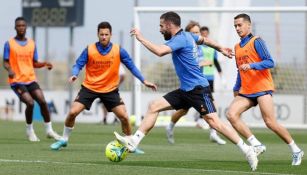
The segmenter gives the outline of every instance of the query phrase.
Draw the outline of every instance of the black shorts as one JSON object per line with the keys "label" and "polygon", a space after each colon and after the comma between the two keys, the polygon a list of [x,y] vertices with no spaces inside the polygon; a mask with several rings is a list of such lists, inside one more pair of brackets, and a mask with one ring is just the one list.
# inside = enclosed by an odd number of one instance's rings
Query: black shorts
{"label": "black shorts", "polygon": [[118,89],[116,89],[110,92],[106,93],[101,93],[95,92],[87,88],[82,85],[80,90],[75,100],[76,101],[81,103],[85,106],[87,110],[90,110],[91,106],[93,102],[96,98],[99,98],[100,100],[105,106],[109,113],[112,109],[117,106],[124,104],[123,100],[121,99],[119,94]]}
{"label": "black shorts", "polygon": [[245,98],[249,99],[251,102],[252,100],[253,106],[257,106],[258,104],[258,100],[257,102],[258,97],[260,97],[268,94],[272,96],[272,92],[270,91],[265,91],[265,94],[260,95],[255,97],[249,97],[243,94],[241,94],[239,93],[238,95]]}
{"label": "black shorts", "polygon": [[40,88],[39,84],[37,82],[33,82],[31,83],[26,85],[20,84],[16,84],[10,87],[13,89],[13,90],[17,95],[19,98],[23,93],[28,92],[30,92]]}
{"label": "black shorts", "polygon": [[173,108],[177,110],[180,109],[188,109],[192,107],[199,112],[202,116],[207,114],[216,112],[215,106],[214,106],[212,94],[209,87],[196,86],[193,90],[187,92],[180,89],[175,90],[163,96]]}
{"label": "black shorts", "polygon": [[214,91],[214,80],[208,80],[211,92],[213,93]]}

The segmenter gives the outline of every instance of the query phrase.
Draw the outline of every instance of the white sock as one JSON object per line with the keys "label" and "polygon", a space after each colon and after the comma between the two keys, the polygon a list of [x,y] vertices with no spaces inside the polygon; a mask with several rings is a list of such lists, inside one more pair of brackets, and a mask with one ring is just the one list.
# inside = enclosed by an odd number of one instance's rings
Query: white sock
{"label": "white sock", "polygon": [[26,129],[27,133],[34,132],[33,126],[32,122],[31,124],[26,124]]}
{"label": "white sock", "polygon": [[136,144],[136,146],[140,143],[143,138],[144,138],[145,134],[143,133],[139,130],[137,130],[133,136],[132,138],[134,143]]}
{"label": "white sock", "polygon": [[296,144],[293,139],[288,145],[292,152],[292,153],[296,153],[301,151],[301,150]]}
{"label": "white sock", "polygon": [[170,121],[168,128],[168,129],[173,130],[175,125],[176,124],[172,121]]}
{"label": "white sock", "polygon": [[253,135],[251,136],[246,140],[250,143],[250,145],[254,146],[261,145],[262,145],[260,141]]}
{"label": "white sock", "polygon": [[209,128],[210,132],[210,135],[217,135],[217,131],[215,129],[211,128]]}
{"label": "white sock", "polygon": [[236,144],[243,153],[246,154],[249,149],[249,146],[248,145],[244,143],[244,141],[240,138],[239,142]]}
{"label": "white sock", "polygon": [[66,141],[70,140],[69,139],[69,137],[73,129],[74,128],[64,126],[63,133],[63,139]]}
{"label": "white sock", "polygon": [[44,123],[46,133],[53,132],[52,124],[51,121],[50,122],[46,123],[48,122]]}

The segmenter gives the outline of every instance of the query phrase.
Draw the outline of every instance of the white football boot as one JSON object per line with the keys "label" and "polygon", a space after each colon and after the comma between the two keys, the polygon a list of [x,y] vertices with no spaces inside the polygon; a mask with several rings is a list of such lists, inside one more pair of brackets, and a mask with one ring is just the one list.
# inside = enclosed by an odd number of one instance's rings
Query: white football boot
{"label": "white football boot", "polygon": [[39,142],[40,140],[36,135],[34,131],[27,131],[26,133],[29,141],[34,142]]}
{"label": "white football boot", "polygon": [[301,164],[302,159],[304,155],[304,151],[300,150],[302,151],[295,153],[293,153],[292,158],[292,164],[293,166],[297,166]]}
{"label": "white football boot", "polygon": [[256,154],[252,146],[251,145],[249,149],[246,154],[247,155],[245,155],[248,162],[252,171],[255,171],[257,168],[258,163],[258,159]]}

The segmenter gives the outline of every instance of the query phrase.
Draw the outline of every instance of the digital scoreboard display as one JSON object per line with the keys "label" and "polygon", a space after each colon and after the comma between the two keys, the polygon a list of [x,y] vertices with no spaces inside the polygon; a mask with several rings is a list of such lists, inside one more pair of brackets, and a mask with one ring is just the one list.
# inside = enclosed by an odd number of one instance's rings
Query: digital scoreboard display
{"label": "digital scoreboard display", "polygon": [[79,26],[83,26],[84,10],[84,0],[22,0],[22,13],[23,17],[27,20],[27,24],[30,26],[44,27],[48,26],[49,27],[56,27]]}

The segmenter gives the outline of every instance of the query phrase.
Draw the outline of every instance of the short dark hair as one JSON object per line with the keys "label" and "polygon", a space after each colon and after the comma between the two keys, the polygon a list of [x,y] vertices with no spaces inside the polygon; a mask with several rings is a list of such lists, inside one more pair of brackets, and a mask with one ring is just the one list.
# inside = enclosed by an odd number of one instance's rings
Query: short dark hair
{"label": "short dark hair", "polygon": [[251,22],[250,16],[244,13],[240,14],[239,14],[233,18],[236,19],[243,18],[244,20],[249,22],[250,24]]}
{"label": "short dark hair", "polygon": [[98,33],[100,29],[109,29],[111,34],[112,32],[112,27],[109,22],[104,21],[104,22],[99,23],[97,29],[97,31]]}
{"label": "short dark hair", "polygon": [[23,17],[18,17],[15,19],[15,23],[18,21],[25,21],[26,23],[26,19]]}
{"label": "short dark hair", "polygon": [[185,31],[190,32],[191,29],[196,26],[200,27],[200,24],[198,22],[191,20],[185,28]]}
{"label": "short dark hair", "polygon": [[180,16],[176,13],[172,11],[168,11],[170,12],[167,12],[161,15],[160,19],[165,19],[163,20],[168,21],[172,23],[177,26],[180,26],[181,24],[181,20]]}
{"label": "short dark hair", "polygon": [[200,29],[200,31],[206,31],[210,32],[208,27],[206,26],[202,26]]}

